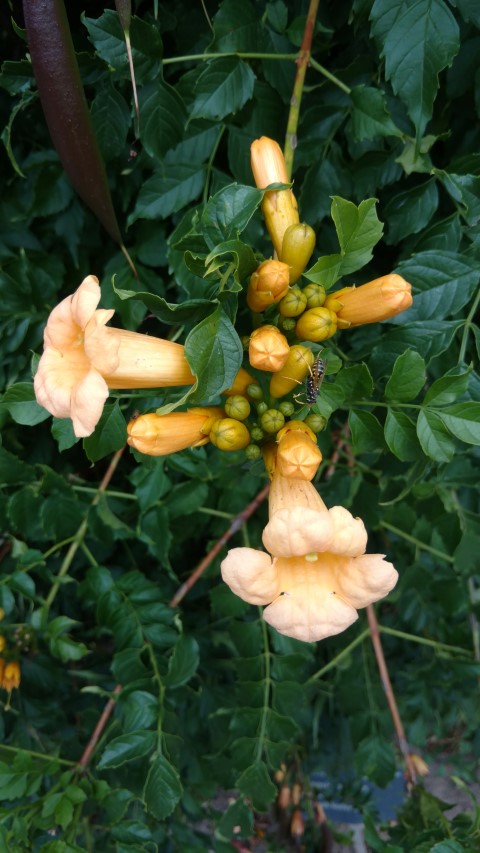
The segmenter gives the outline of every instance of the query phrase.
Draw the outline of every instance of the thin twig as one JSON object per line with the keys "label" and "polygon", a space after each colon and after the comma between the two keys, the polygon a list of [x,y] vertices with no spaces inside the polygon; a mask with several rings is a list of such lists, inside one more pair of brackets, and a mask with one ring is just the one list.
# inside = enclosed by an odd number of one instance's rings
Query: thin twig
{"label": "thin twig", "polygon": [[122,689],[122,685],[116,685],[112,693],[111,697],[106,704],[94,730],[91,735],[87,745],[77,765],[81,772],[85,772],[95,748],[101,736],[111,714],[116,704],[116,698]]}
{"label": "thin twig", "polygon": [[404,759],[406,770],[406,782],[409,789],[416,783],[416,773],[405,734],[402,721],[398,709],[383,651],[378,623],[373,605],[371,604],[366,607],[370,631],[370,635],[376,658],[378,669],[393,722],[400,750]]}
{"label": "thin twig", "polygon": [[291,100],[286,133],[284,152],[287,174],[291,178],[293,165],[294,153],[297,143],[297,130],[299,119],[300,108],[306,72],[310,59],[312,41],[319,4],[319,0],[311,0],[306,20],[302,43],[299,56],[296,61],[297,67]]}
{"label": "thin twig", "polygon": [[270,488],[270,483],[267,483],[254,499],[249,503],[247,507],[234,518],[228,530],[224,533],[205,557],[200,562],[189,577],[179,588],[169,603],[170,607],[175,608],[185,596],[197,581],[231,537],[236,533],[257,509],[266,498]]}

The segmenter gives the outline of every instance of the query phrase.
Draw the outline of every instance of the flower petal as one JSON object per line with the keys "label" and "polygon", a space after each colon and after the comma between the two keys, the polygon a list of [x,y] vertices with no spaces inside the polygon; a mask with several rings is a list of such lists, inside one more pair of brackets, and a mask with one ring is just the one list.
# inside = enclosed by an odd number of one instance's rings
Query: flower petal
{"label": "flower petal", "polygon": [[367,545],[367,533],[363,521],[359,518],[354,518],[350,512],[341,506],[334,506],[329,510],[329,514],[333,527],[333,540],[330,549],[332,553],[340,554],[345,556],[356,557],[364,553]]}
{"label": "flower petal", "polygon": [[393,565],[384,559],[384,555],[378,554],[366,554],[350,560],[336,571],[336,579],[339,592],[346,599],[356,608],[362,608],[386,596],[396,584],[398,579],[398,574]]}
{"label": "flower petal", "polygon": [[80,383],[78,383],[72,391],[70,416],[72,420],[74,432],[77,437],[86,437],[92,434],[102,414],[104,405],[109,393],[108,387],[102,376],[95,370],[91,369]]}
{"label": "flower petal", "polygon": [[77,347],[72,350],[67,349],[64,354],[56,348],[47,347],[40,360],[34,380],[34,388],[37,402],[53,415],[60,418],[70,417],[71,394],[73,389],[88,374],[89,366],[82,350]]}
{"label": "flower petal", "polygon": [[280,592],[278,573],[268,554],[254,549],[238,547],[230,550],[221,565],[221,570],[223,579],[234,593],[249,603],[258,605],[267,604],[273,600]]}
{"label": "flower petal", "polygon": [[271,604],[264,610],[263,617],[274,628],[281,633],[305,642],[314,642],[338,634],[355,622],[358,617],[356,610],[341,599],[332,592],[328,592],[324,589],[307,586],[300,591],[283,593]]}
{"label": "flower petal", "polygon": [[101,294],[98,278],[90,274],[84,279],[71,298],[71,305],[72,317],[75,322],[83,331],[87,324],[92,317],[100,300]]}
{"label": "flower petal", "polygon": [[329,512],[321,512],[302,506],[294,506],[290,508],[280,509],[272,515],[263,532],[262,540],[265,547],[272,555],[288,557],[293,556],[301,556],[311,553],[329,551],[334,531]]}

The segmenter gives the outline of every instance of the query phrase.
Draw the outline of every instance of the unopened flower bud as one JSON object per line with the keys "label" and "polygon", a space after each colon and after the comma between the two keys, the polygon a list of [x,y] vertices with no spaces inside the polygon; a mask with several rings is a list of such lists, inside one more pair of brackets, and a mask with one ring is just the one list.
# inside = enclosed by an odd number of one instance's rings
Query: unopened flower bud
{"label": "unopened flower bud", "polygon": [[285,417],[291,417],[295,409],[294,403],[287,401],[282,401],[278,407],[279,409]]}
{"label": "unopened flower bud", "polygon": [[250,399],[254,401],[262,400],[263,396],[263,392],[261,386],[257,383],[252,382],[248,385],[247,390],[247,394]]}
{"label": "unopened flower bud", "polygon": [[127,426],[127,443],[140,453],[153,456],[164,456],[191,447],[196,447],[208,443],[210,430],[214,421],[223,415],[223,410],[219,407],[200,407],[191,409],[185,412],[174,412],[163,415],[151,413],[141,415],[131,420]]}
{"label": "unopened flower bud", "polygon": [[341,302],[343,307],[338,311],[338,320],[347,321],[351,327],[385,320],[397,315],[411,306],[412,302],[411,284],[397,274],[388,274],[358,287],[346,288],[335,293],[334,296]]}
{"label": "unopened flower bud", "polygon": [[249,461],[254,461],[258,460],[261,456],[261,451],[260,447],[256,444],[250,443],[245,449],[245,455]]}
{"label": "unopened flower bud", "polygon": [[290,827],[290,832],[293,838],[300,839],[304,834],[304,821],[301,810],[297,808],[294,811],[291,818]]}
{"label": "unopened flower bud", "polygon": [[314,249],[316,239],[314,230],[308,224],[302,223],[290,225],[286,230],[283,239],[281,252],[279,256],[283,262],[289,265],[290,271],[290,284],[294,284],[299,279],[306,267],[310,259]]}
{"label": "unopened flower bud", "polygon": [[299,429],[286,431],[278,442],[277,465],[279,471],[285,478],[311,481],[315,475],[322,460],[322,455],[316,444],[316,439]]}
{"label": "unopened flower bud", "polygon": [[228,389],[224,390],[222,393],[227,396],[239,395],[246,396],[248,389],[251,385],[258,385],[254,381],[253,377],[243,368],[240,368],[234,381],[232,386]]}
{"label": "unopened flower bud", "polygon": [[337,317],[335,313],[324,307],[320,307],[307,310],[298,320],[296,326],[296,334],[299,339],[311,341],[316,343],[324,341],[328,339],[334,335],[337,329]]}
{"label": "unopened flower bud", "polygon": [[278,433],[277,437],[277,441],[280,441],[286,433],[294,431],[298,432],[302,432],[308,436],[312,441],[316,443],[316,438],[315,434],[311,428],[307,425],[305,421],[294,419],[286,422],[282,429]]}
{"label": "unopened flower bud", "polygon": [[289,785],[282,785],[279,792],[277,800],[277,804],[280,809],[286,810],[290,804],[291,800],[291,791]]}
{"label": "unopened flower bud", "polygon": [[20,664],[16,661],[11,661],[4,664],[2,675],[1,673],[0,687],[9,692],[19,687],[21,678]]}
{"label": "unopened flower bud", "polygon": [[2,635],[0,635],[0,654],[5,649],[6,645],[6,640],[4,636]]}
{"label": "unopened flower bud", "polygon": [[210,432],[210,440],[219,450],[226,451],[233,451],[246,448],[250,442],[250,433],[245,424],[232,418],[222,418],[215,421]]}
{"label": "unopened flower bud", "polygon": [[[278,257],[281,257],[283,239],[285,232],[290,225],[299,223],[298,209],[295,197],[291,189],[272,191],[265,194],[262,204],[262,210],[268,231]],[[262,137],[251,144],[251,165],[256,186],[261,189],[275,183],[290,183],[283,154],[277,142],[267,137]]]}
{"label": "unopened flower bud", "polygon": [[302,787],[297,781],[292,787],[292,801],[295,806],[299,805],[301,800],[302,791]]}
{"label": "unopened flower bud", "polygon": [[325,428],[327,421],[325,417],[321,415],[312,412],[307,415],[304,422],[315,434],[321,431]]}
{"label": "unopened flower bud", "polygon": [[260,264],[250,278],[247,290],[247,303],[249,308],[253,311],[258,313],[263,311],[268,307],[281,299],[287,293],[289,285],[289,269],[287,265],[277,260],[267,260]]}
{"label": "unopened flower bud", "polygon": [[227,416],[241,421],[245,420],[250,415],[250,405],[247,399],[241,395],[235,395],[228,398],[225,403],[225,412]]}
{"label": "unopened flower bud", "polygon": [[322,284],[310,283],[302,290],[307,298],[307,308],[321,307],[324,303],[326,298],[326,291]]}
{"label": "unopened flower bud", "polygon": [[282,330],[286,332],[290,332],[294,331],[296,324],[296,318],[293,318],[280,316],[279,321],[279,326]]}
{"label": "unopened flower bud", "polygon": [[284,396],[297,387],[302,384],[314,362],[314,355],[310,349],[301,345],[293,345],[290,349],[287,359],[282,369],[271,377],[270,384],[270,394],[273,398],[277,399]]}
{"label": "unopened flower bud", "polygon": [[252,367],[269,372],[276,372],[282,368],[288,356],[289,350],[289,345],[284,335],[280,332],[276,326],[270,325],[265,325],[253,331],[250,338],[249,355],[249,360]]}
{"label": "unopened flower bud", "polygon": [[285,420],[284,416],[278,409],[269,409],[260,417],[260,423],[262,428],[266,433],[273,434],[283,427]]}
{"label": "unopened flower bud", "polygon": [[291,287],[287,293],[279,303],[278,307],[281,315],[285,317],[291,318],[299,316],[305,309],[307,305],[307,298],[304,292],[299,287]]}
{"label": "unopened flower bud", "polygon": [[256,409],[259,416],[263,414],[267,411],[269,407],[267,403],[265,401],[261,401],[256,405]]}
{"label": "unopened flower bud", "polygon": [[272,479],[274,474],[276,465],[277,449],[277,444],[273,441],[269,441],[262,445],[261,449],[264,463],[265,467],[270,479]]}
{"label": "unopened flower bud", "polygon": [[264,433],[262,429],[257,425],[254,425],[251,429],[251,437],[253,441],[261,441],[264,437]]}

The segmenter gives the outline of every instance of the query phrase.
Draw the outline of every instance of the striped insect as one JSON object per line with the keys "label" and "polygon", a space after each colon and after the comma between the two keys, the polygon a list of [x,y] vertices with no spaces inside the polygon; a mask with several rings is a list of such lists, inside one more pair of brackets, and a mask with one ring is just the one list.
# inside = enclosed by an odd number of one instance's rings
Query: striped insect
{"label": "striped insect", "polygon": [[[308,366],[308,374],[305,380],[304,404],[311,408],[316,402],[320,392],[321,385],[326,374],[327,361],[321,357],[323,350],[316,355],[312,367]],[[301,394],[294,395],[294,399],[299,400]]]}

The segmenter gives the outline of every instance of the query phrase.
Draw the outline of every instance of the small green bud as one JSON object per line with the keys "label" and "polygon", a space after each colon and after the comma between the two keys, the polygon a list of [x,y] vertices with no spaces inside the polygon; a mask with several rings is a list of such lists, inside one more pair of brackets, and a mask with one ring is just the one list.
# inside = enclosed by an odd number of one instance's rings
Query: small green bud
{"label": "small green bud", "polygon": [[280,429],[282,428],[285,422],[285,417],[278,409],[269,409],[260,417],[260,423],[264,431],[270,434],[276,433]]}
{"label": "small green bud", "polygon": [[247,393],[251,400],[258,401],[262,400],[263,396],[263,392],[261,386],[257,383],[250,383],[247,388]]}
{"label": "small green bud", "polygon": [[305,309],[307,305],[307,297],[303,291],[298,287],[291,287],[288,292],[279,303],[279,309],[280,313],[283,317],[290,318],[299,316]]}
{"label": "small green bud", "polygon": [[280,317],[279,324],[285,332],[292,331],[295,329],[296,323],[296,319],[292,317]]}
{"label": "small green bud", "polygon": [[288,401],[284,401],[279,404],[279,411],[286,417],[291,417],[295,410],[294,404]]}
{"label": "small green bud", "polygon": [[257,425],[254,425],[250,431],[251,437],[254,441],[261,441],[264,437],[264,433],[262,429]]}
{"label": "small green bud", "polygon": [[268,405],[266,402],[262,401],[262,402],[258,403],[256,407],[258,415],[260,416],[264,414],[268,409]]}
{"label": "small green bud", "polygon": [[314,413],[310,413],[305,418],[304,422],[313,432],[317,433],[323,430],[326,426],[327,422],[326,418],[319,414]]}
{"label": "small green bud", "polygon": [[240,421],[246,420],[250,413],[250,404],[244,396],[240,395],[235,395],[228,398],[227,399],[224,405],[225,412],[230,417]]}
{"label": "small green bud", "polygon": [[261,454],[261,450],[257,444],[249,444],[245,449],[246,456],[250,461],[254,461],[260,458]]}
{"label": "small green bud", "polygon": [[323,306],[326,298],[326,293],[325,289],[322,285],[311,283],[304,288],[303,292],[307,299],[307,306],[309,309]]}

